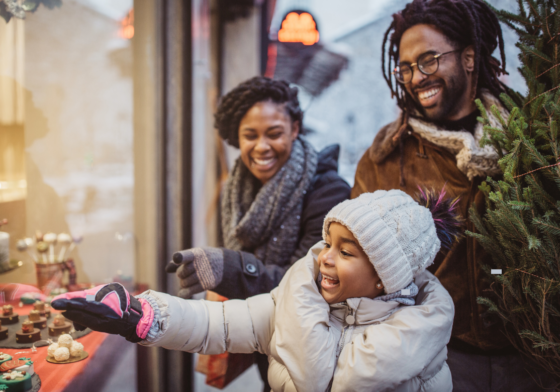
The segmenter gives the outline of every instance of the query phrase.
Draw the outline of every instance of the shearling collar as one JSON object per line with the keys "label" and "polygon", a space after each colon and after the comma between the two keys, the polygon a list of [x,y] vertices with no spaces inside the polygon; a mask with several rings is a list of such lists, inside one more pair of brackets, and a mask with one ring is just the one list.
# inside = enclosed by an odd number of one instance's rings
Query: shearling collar
{"label": "shearling collar", "polygon": [[[418,118],[409,118],[409,127],[419,136],[432,143],[447,150],[456,156],[457,166],[470,180],[477,176],[494,176],[500,174],[501,170],[498,164],[498,155],[491,146],[480,147],[480,143],[484,135],[483,125],[478,123],[473,134],[466,131],[449,131],[438,127],[434,124]],[[396,148],[399,142],[393,140],[401,124],[400,115],[398,120],[382,128],[376,137],[372,146],[369,151],[369,157],[374,163],[379,164]],[[496,105],[502,117],[506,120],[509,114],[500,101],[487,91],[483,89],[481,99],[486,110],[492,127],[499,127],[499,121],[490,110],[492,105]]]}

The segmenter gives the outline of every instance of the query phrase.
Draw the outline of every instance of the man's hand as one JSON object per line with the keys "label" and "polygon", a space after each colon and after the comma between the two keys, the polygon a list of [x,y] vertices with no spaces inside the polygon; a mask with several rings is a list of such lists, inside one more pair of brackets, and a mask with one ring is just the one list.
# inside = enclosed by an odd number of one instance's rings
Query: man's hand
{"label": "man's hand", "polygon": [[51,304],[53,308],[65,311],[64,316],[73,321],[76,330],[84,330],[87,326],[93,330],[113,334],[118,334],[133,342],[138,342],[146,338],[154,317],[153,309],[145,299],[137,299],[129,294],[127,290],[119,283],[111,283],[83,291],[66,293],[55,297]]}
{"label": "man's hand", "polygon": [[194,248],[178,252],[173,255],[173,261],[168,264],[166,268],[166,272],[171,273],[176,273],[182,288],[177,295],[187,299],[200,292],[213,289],[221,283],[223,276],[224,261],[223,258],[223,251],[219,248],[206,247],[204,248]]}

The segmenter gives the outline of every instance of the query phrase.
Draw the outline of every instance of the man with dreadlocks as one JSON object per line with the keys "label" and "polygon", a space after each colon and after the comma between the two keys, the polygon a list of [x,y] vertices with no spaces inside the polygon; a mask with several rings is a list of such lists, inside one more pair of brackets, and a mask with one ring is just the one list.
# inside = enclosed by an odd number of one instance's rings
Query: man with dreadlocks
{"label": "man with dreadlocks", "polygon": [[[496,16],[482,0],[414,0],[401,11],[393,15],[393,21],[384,36],[382,61],[384,76],[402,112],[396,121],[382,128],[359,162],[351,197],[355,198],[361,194],[381,190],[400,189],[411,195],[416,194],[420,185],[440,189],[444,186],[451,196],[460,198],[460,209],[468,230],[475,231],[473,225],[468,219],[468,209],[474,202],[480,211],[485,205],[484,197],[478,187],[487,176],[500,176],[498,156],[490,146],[480,147],[483,136],[482,124],[476,120],[480,113],[474,101],[479,98],[487,110],[491,123],[498,124],[489,108],[495,104],[504,117],[508,115],[497,97],[508,89],[498,78],[505,70],[505,58],[501,28]],[[472,237],[464,237],[448,252],[439,254],[431,270],[451,294],[456,308],[448,361],[452,374],[455,391],[526,391],[539,389],[532,377],[537,371],[527,372],[528,365],[510,345],[500,330],[502,324],[477,302],[477,296],[489,296],[487,279],[481,265],[491,265],[491,258]],[[501,62],[491,55],[498,46]]]}

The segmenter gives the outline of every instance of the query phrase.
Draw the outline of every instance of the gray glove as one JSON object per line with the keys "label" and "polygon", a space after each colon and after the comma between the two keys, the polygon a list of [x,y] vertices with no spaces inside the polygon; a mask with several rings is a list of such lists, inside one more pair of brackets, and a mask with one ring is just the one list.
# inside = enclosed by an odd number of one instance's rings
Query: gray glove
{"label": "gray glove", "polygon": [[178,293],[179,297],[187,299],[200,292],[213,289],[221,283],[223,275],[224,260],[223,251],[219,248],[206,247],[202,248],[194,248],[177,252],[173,256],[173,261],[166,266],[166,272],[171,273],[175,273],[180,280],[180,284],[182,288]]}

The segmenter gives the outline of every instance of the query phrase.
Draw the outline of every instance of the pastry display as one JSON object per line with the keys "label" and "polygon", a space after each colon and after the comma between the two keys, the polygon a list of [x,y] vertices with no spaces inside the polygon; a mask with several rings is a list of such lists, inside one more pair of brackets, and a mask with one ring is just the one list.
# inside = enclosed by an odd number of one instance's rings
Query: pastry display
{"label": "pastry display", "polygon": [[58,343],[54,343],[49,346],[47,352],[48,353],[47,360],[48,362],[57,363],[71,363],[85,359],[88,355],[81,343],[74,341],[72,337],[68,334],[63,334],[58,338]]}
{"label": "pastry display", "polygon": [[28,358],[21,358],[17,359],[12,359],[2,363],[0,366],[0,390],[12,392],[22,392],[29,391],[32,387],[32,383],[31,378],[34,373],[33,362]]}
{"label": "pastry display", "polygon": [[29,314],[29,320],[34,323],[35,328],[43,329],[47,327],[46,323],[47,323],[46,317],[41,317],[41,316],[40,312],[36,310],[32,310]]}
{"label": "pastry display", "polygon": [[22,329],[16,333],[16,343],[32,343],[41,340],[41,336],[40,329],[36,328],[33,321],[32,323],[29,319],[22,323]]}
{"label": "pastry display", "polygon": [[[46,317],[52,308],[47,304],[42,301],[35,301],[33,305],[24,306],[23,304],[17,305],[13,304],[4,306],[0,305],[0,314],[9,314],[11,316],[0,317],[0,349],[5,348],[15,349],[46,346],[50,345],[48,339],[54,340],[63,334],[68,334],[72,333],[72,337],[79,338],[88,334],[91,330],[76,331],[71,320],[65,318],[62,314],[55,311],[50,319],[42,316],[43,311]],[[70,350],[71,346],[71,342],[65,345]],[[20,317],[12,311],[20,311]],[[22,316],[28,312],[28,316]],[[14,322],[16,316],[18,320]]]}
{"label": "pastry display", "polygon": [[68,333],[72,330],[72,323],[68,321],[65,317],[60,314],[55,316],[53,322],[48,325],[48,330],[49,336],[59,336],[63,334]]}
{"label": "pastry display", "polygon": [[3,328],[2,323],[0,319],[0,340],[3,340],[7,338],[8,336],[8,328],[4,326]]}
{"label": "pastry display", "polygon": [[2,308],[2,316],[0,316],[0,322],[5,325],[14,324],[19,322],[19,315],[13,311],[13,309],[12,305],[4,305]]}

